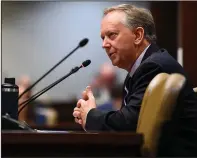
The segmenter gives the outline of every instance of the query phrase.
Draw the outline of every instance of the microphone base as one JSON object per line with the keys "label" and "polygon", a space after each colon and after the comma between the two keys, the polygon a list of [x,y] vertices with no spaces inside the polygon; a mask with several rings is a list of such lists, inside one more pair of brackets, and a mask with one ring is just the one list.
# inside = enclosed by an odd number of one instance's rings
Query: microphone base
{"label": "microphone base", "polygon": [[1,125],[1,130],[18,130],[33,131],[31,132],[36,131],[30,127],[30,125],[29,127],[27,123],[23,122],[21,122],[12,118],[8,115],[5,115],[1,117],[1,123],[2,127]]}

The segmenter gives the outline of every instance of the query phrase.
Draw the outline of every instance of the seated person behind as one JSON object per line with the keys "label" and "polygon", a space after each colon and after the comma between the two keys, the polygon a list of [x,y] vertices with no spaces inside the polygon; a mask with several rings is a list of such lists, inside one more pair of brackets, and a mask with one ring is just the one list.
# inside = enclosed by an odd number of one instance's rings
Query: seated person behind
{"label": "seated person behind", "polygon": [[122,84],[118,84],[113,87],[112,88],[110,94],[111,92],[111,99],[110,101],[103,104],[97,107],[97,109],[99,109],[105,111],[111,111],[111,110],[115,111],[120,109],[121,108],[122,98]]}

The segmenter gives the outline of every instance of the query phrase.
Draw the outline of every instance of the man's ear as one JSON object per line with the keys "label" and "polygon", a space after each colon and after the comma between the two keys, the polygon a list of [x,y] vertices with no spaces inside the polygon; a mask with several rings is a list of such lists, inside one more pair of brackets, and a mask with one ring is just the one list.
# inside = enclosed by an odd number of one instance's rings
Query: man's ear
{"label": "man's ear", "polygon": [[134,34],[136,35],[134,43],[137,45],[139,45],[142,41],[144,37],[144,29],[142,27],[138,27],[136,28],[135,29]]}

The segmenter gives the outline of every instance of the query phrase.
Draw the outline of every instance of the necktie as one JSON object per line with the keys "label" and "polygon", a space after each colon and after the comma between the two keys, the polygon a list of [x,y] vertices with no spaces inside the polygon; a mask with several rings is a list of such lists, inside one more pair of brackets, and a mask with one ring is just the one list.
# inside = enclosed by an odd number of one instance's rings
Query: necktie
{"label": "necktie", "polygon": [[129,94],[129,90],[131,79],[130,75],[129,75],[127,80],[126,81],[126,85],[125,83],[124,90],[125,91],[124,95],[125,93],[123,101],[125,106],[127,105],[127,101]]}

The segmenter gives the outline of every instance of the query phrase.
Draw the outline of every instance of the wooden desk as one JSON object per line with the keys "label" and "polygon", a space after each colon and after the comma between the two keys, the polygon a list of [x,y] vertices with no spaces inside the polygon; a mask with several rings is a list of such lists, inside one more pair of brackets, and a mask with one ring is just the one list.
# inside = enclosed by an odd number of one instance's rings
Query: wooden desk
{"label": "wooden desk", "polygon": [[79,131],[84,131],[82,127],[80,127],[82,126],[78,124],[73,121],[71,122],[72,121],[67,121],[69,122],[60,123],[53,125],[49,126],[48,124],[48,126],[46,125],[38,126],[40,125],[34,126],[36,125],[30,127],[34,129],[47,130],[61,130],[62,132],[62,130],[66,131],[64,130]]}
{"label": "wooden desk", "polygon": [[50,133],[36,133],[20,131],[2,131],[2,156],[7,157],[22,156],[26,157],[43,156],[52,157],[56,156],[88,157],[110,156],[117,157],[121,157],[140,156],[140,148],[143,142],[143,138],[142,135],[134,133],[96,133],[74,132]]}

